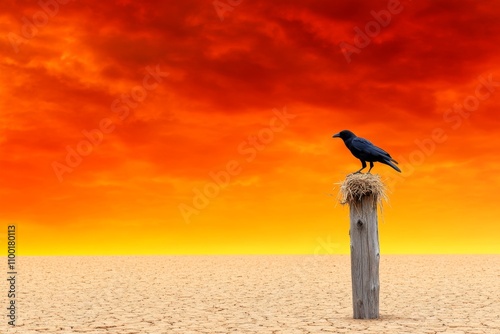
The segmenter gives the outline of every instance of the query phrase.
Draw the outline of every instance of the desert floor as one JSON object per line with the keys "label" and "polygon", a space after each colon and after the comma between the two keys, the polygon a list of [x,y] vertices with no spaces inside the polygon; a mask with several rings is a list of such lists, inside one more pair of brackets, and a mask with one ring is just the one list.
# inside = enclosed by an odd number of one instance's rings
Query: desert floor
{"label": "desert floor", "polygon": [[[350,261],[349,255],[306,256],[171,256],[63,257],[19,257],[17,327],[7,327],[6,312],[0,325],[0,333],[218,333],[461,333],[500,334],[500,256],[396,256],[382,255],[380,266],[380,320],[352,320]],[[7,306],[6,294],[2,293],[2,305]]]}

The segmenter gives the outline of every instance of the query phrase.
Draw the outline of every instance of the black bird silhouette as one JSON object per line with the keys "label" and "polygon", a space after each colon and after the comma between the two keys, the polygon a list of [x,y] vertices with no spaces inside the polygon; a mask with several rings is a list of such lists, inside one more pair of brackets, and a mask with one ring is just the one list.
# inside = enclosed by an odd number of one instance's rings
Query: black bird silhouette
{"label": "black bird silhouette", "polygon": [[380,148],[374,145],[369,141],[363,138],[358,137],[352,132],[348,130],[344,130],[334,135],[333,134],[333,138],[341,138],[344,142],[346,146],[351,152],[354,156],[360,160],[362,164],[362,168],[354,173],[360,173],[363,169],[367,167],[366,162],[370,162],[370,168],[368,172],[369,174],[373,167],[375,162],[379,162],[390,166],[400,173],[402,171],[394,164],[398,164],[389,154]]}

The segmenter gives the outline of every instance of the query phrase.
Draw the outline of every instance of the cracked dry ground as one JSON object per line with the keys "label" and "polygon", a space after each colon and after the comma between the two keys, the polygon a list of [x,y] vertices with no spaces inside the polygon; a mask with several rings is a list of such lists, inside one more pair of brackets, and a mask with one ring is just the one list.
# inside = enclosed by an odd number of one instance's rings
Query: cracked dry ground
{"label": "cracked dry ground", "polygon": [[[162,256],[102,257],[23,257],[19,258],[17,327],[8,327],[5,318],[0,325],[0,333],[218,333],[450,333],[491,334],[500,333],[500,255],[476,256],[382,256],[380,268],[380,306],[381,320],[352,320],[351,297],[350,256],[331,255],[325,256]],[[4,295],[2,305],[8,305]]]}

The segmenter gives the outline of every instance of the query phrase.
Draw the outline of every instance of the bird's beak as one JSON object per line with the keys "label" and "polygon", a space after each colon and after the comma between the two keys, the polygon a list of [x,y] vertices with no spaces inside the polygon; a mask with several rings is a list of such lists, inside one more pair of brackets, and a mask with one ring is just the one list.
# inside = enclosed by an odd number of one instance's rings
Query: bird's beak
{"label": "bird's beak", "polygon": [[337,133],[333,135],[332,138],[339,138],[340,137],[340,133]]}

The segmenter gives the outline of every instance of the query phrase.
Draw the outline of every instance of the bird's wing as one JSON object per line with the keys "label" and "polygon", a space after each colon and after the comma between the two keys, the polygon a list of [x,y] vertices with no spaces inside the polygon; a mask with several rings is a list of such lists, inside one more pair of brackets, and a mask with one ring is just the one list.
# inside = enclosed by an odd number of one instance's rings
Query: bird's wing
{"label": "bird's wing", "polygon": [[352,147],[361,152],[365,154],[368,154],[374,156],[384,156],[390,158],[390,156],[387,152],[380,148],[374,145],[369,141],[363,138],[357,137],[352,139],[351,143]]}

